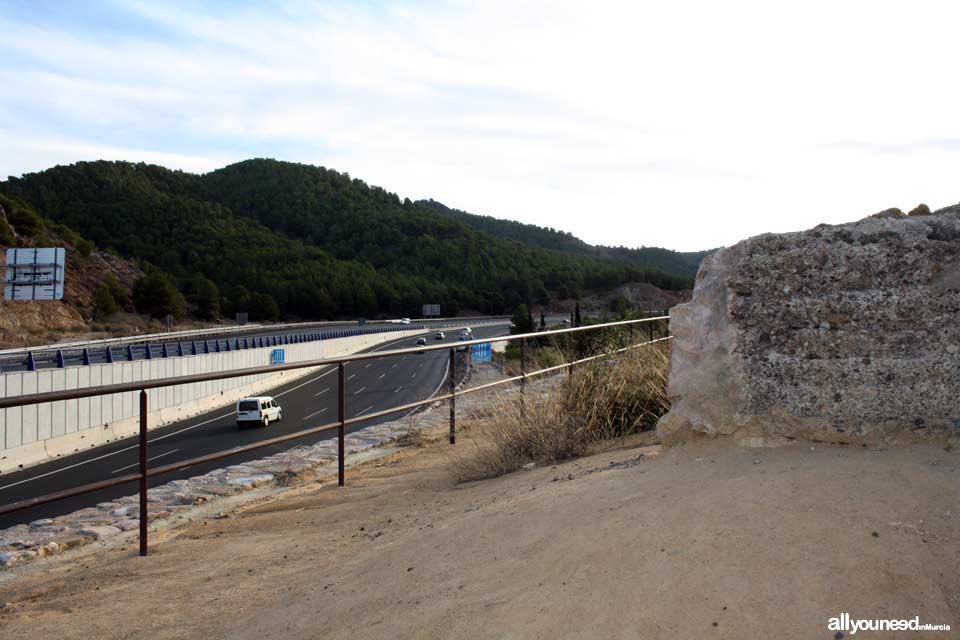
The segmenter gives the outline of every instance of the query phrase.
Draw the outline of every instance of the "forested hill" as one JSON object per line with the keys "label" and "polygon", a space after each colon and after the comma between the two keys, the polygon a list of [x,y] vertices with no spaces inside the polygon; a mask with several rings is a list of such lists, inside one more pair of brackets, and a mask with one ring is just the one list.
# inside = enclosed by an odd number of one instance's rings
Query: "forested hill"
{"label": "forested hill", "polygon": [[498,238],[522,242],[529,245],[578,255],[611,260],[662,271],[673,274],[694,277],[702,259],[713,251],[680,252],[654,247],[631,248],[590,245],[569,232],[483,215],[474,214],[448,207],[434,200],[423,200],[416,203],[449,218],[461,221],[475,229],[486,232]]}
{"label": "forested hill", "polygon": [[440,302],[450,314],[464,307],[497,314],[508,311],[521,302],[543,302],[604,291],[627,282],[649,282],[666,289],[690,288],[689,270],[664,271],[644,264],[499,237],[420,203],[415,203],[338,172],[314,166],[267,160],[247,160],[201,176],[152,165],[117,162],[82,162],[0,182],[0,192],[23,200],[45,217],[78,232],[99,246],[164,272],[187,294],[199,278],[211,280],[219,287],[225,312],[238,307],[254,293],[270,295],[278,304],[279,313],[311,318],[360,315],[414,315],[424,302]]}

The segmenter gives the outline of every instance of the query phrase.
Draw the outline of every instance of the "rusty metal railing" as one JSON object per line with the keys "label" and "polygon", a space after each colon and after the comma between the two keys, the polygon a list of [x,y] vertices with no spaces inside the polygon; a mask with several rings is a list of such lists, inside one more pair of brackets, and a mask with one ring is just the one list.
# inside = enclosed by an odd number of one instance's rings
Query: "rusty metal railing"
{"label": "rusty metal railing", "polygon": [[[0,409],[135,391],[139,391],[139,399],[138,472],[125,475],[31,498],[0,506],[0,515],[21,511],[32,507],[137,481],[139,485],[139,531],[140,555],[147,556],[148,544],[147,492],[149,478],[312,435],[336,430],[338,441],[338,486],[345,485],[345,446],[346,426],[444,401],[449,401],[449,444],[456,443],[456,397],[516,382],[520,383],[521,403],[528,379],[564,370],[571,374],[575,366],[642,347],[670,340],[672,336],[654,338],[655,324],[668,319],[668,315],[554,330],[464,341],[455,343],[355,354],[347,356],[176,377],[0,398]],[[148,390],[185,384],[333,365],[337,365],[339,382],[338,413],[337,421],[209,454],[149,468],[147,457],[148,407]],[[354,362],[445,350],[450,352],[449,376],[449,393],[351,418],[345,416],[346,383],[345,365]],[[627,327],[632,335],[634,326],[646,323],[649,333],[647,341],[533,371],[526,371],[526,342],[560,335]],[[459,391],[456,387],[456,350],[493,342],[511,342],[520,341],[520,374]]]}

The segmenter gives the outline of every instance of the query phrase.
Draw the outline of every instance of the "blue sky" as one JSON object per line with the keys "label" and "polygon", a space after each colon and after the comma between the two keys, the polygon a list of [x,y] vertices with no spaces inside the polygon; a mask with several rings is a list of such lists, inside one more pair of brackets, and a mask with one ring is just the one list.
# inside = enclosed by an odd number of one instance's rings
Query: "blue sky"
{"label": "blue sky", "polygon": [[958,12],[947,2],[810,2],[793,5],[764,2],[507,2],[503,0],[424,2],[30,2],[0,0],[0,173],[15,176],[59,164],[98,158],[144,161],[201,173],[249,157],[271,157],[332,167],[411,198],[434,198],[461,209],[569,230],[592,243],[696,249],[728,244],[750,235],[852,220],[888,207],[909,208],[922,201],[935,208],[960,201],[953,170],[960,156],[960,126],[953,29]]}

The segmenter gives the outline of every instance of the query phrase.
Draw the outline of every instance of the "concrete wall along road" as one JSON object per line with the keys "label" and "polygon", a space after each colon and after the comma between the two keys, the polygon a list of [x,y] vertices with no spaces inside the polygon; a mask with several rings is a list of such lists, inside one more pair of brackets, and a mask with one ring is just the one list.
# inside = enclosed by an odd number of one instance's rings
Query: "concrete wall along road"
{"label": "concrete wall along road", "polygon": [[[0,409],[0,474],[133,435],[139,430],[139,391],[4,409]],[[270,365],[270,352],[278,346],[216,353],[13,373],[0,375],[0,397],[73,389]],[[236,402],[239,398],[260,393],[314,372],[316,367],[275,373],[188,384],[149,390],[149,428],[159,427]],[[410,330],[283,345],[286,363],[348,355],[376,345],[418,334],[423,330]]]}

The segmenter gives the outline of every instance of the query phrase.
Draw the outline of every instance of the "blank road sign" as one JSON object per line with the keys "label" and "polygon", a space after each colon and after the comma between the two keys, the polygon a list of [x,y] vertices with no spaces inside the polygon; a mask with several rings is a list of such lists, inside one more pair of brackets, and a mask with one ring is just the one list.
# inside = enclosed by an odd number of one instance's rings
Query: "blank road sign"
{"label": "blank road sign", "polygon": [[8,300],[59,300],[64,297],[65,248],[11,248],[6,251],[6,271],[4,285],[4,297]]}

